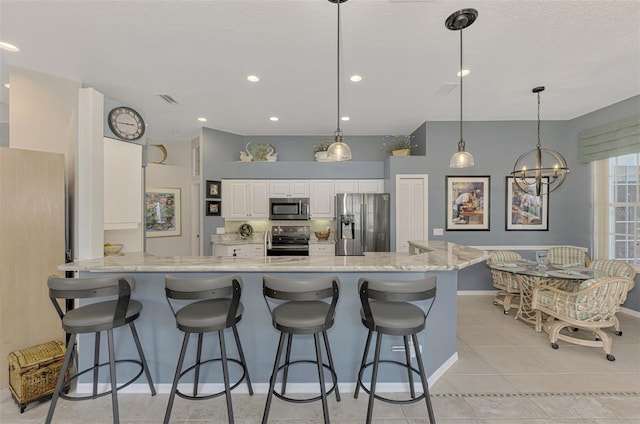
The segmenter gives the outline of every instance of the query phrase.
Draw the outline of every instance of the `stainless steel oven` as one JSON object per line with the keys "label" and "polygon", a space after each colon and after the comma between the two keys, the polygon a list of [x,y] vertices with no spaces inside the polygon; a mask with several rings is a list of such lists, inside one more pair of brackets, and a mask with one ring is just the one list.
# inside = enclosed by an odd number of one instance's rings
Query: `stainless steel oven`
{"label": "stainless steel oven", "polygon": [[267,241],[267,256],[309,256],[309,248],[310,226],[273,226],[271,232],[270,236]]}
{"label": "stainless steel oven", "polygon": [[269,203],[270,220],[310,220],[309,198],[270,198]]}

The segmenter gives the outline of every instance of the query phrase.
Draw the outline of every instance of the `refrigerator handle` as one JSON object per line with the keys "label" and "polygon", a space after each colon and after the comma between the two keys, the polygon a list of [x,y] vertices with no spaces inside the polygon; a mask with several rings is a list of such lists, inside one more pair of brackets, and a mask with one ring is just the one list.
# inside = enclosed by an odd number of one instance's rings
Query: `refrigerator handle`
{"label": "refrigerator handle", "polygon": [[361,206],[360,232],[360,236],[363,247],[363,251],[364,253],[364,248],[366,248],[366,235],[365,220],[367,215],[366,214],[366,207],[368,206],[364,202]]}

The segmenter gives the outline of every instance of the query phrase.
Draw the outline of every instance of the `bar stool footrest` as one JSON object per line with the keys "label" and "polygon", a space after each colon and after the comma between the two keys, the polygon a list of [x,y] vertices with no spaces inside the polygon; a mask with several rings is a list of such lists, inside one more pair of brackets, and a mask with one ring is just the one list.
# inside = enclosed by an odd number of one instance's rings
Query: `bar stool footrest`
{"label": "bar stool footrest", "polygon": [[[93,371],[96,367],[99,368],[105,366],[110,366],[108,361],[86,369],[70,377],[63,387],[63,392],[59,394],[60,398],[71,401],[76,401],[94,399],[111,394],[113,390],[110,390],[93,395],[81,396],[70,396],[67,394],[71,382],[87,372]],[[138,379],[142,375],[144,368],[142,362],[138,360],[126,359],[122,359],[120,360],[115,360],[116,368],[119,363],[132,363],[138,365],[140,368],[139,372],[129,380],[121,385],[116,387],[116,392],[128,386]]]}
{"label": "bar stool footrest", "polygon": [[[393,404],[409,404],[417,402],[425,398],[425,394],[423,393],[415,398],[407,399],[391,399],[383,397],[377,394],[374,394],[374,398],[381,401]],[[378,362],[379,364],[386,363],[394,364],[402,367],[406,369],[411,369],[411,371],[417,374],[421,378],[420,372],[416,368],[410,367],[406,364],[398,361],[388,360],[379,360]],[[362,381],[362,376],[365,369],[373,364],[373,362],[367,362],[360,370],[358,376],[358,384],[366,394],[370,394],[370,390],[366,387]]]}
{"label": "bar stool footrest", "polygon": [[[282,400],[294,403],[309,403],[323,399],[321,395],[311,398],[291,398],[279,393],[274,389],[273,394],[278,398]],[[290,366],[302,363],[306,363],[316,365],[316,361],[310,360],[297,360],[281,365],[278,369],[278,373],[287,366]],[[328,369],[332,376],[332,381],[337,381],[337,375],[335,372],[328,364],[322,363],[323,368]],[[335,391],[337,385],[333,384],[330,388],[325,394],[328,398],[328,396]]]}
{"label": "bar stool footrest", "polygon": [[[211,394],[201,396],[197,395],[198,396],[188,395],[183,393],[176,389],[176,395],[184,399],[195,400],[200,400],[211,399],[225,394],[227,390],[222,390],[222,391]],[[247,373],[246,369],[243,365],[241,361],[233,358],[227,358],[227,363],[233,363],[239,365],[242,369],[242,374],[238,380],[234,384],[230,386],[229,391],[230,391],[237,387],[244,380]],[[186,374],[191,371],[195,369],[198,365],[203,366],[201,365],[213,362],[218,362],[222,360],[222,358],[216,358],[203,361],[198,364],[197,363],[186,369],[180,374],[180,379]]]}

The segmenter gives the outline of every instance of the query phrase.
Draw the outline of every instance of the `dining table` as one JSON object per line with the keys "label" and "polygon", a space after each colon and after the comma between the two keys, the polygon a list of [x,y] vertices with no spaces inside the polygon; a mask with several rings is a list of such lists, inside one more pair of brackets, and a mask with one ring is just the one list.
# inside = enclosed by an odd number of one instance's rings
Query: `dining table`
{"label": "dining table", "polygon": [[487,265],[492,269],[512,273],[518,282],[520,293],[520,301],[515,317],[527,323],[535,325],[536,331],[540,331],[540,323],[535,311],[532,307],[532,296],[534,288],[544,285],[558,288],[564,290],[570,290],[584,280],[600,277],[599,272],[583,266],[580,264],[566,264],[562,265],[554,264],[546,264],[526,259],[518,261],[512,261],[501,263],[492,263]]}

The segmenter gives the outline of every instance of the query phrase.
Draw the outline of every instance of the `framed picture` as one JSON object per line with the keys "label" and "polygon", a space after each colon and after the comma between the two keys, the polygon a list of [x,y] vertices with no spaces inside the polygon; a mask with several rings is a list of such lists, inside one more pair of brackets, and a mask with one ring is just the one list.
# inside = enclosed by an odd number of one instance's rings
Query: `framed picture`
{"label": "framed picture", "polygon": [[489,202],[490,196],[490,176],[446,176],[446,228],[448,231],[457,230],[467,231],[472,230],[490,230]]}
{"label": "framed picture", "polygon": [[145,191],[145,227],[146,237],[150,238],[154,237],[181,236],[181,207],[180,188],[147,187]]}
{"label": "framed picture", "polygon": [[209,198],[220,198],[221,196],[221,182],[219,181],[207,181],[206,184],[206,197]]}
{"label": "framed picture", "polygon": [[548,223],[549,197],[547,194],[547,189],[548,177],[543,177],[546,183],[542,185],[543,193],[539,196],[535,196],[535,185],[530,185],[524,190],[518,187],[513,177],[508,176],[506,179],[506,230],[511,231],[519,230],[538,231],[548,231]]}
{"label": "framed picture", "polygon": [[206,215],[209,216],[220,216],[221,214],[221,201],[206,201]]}

